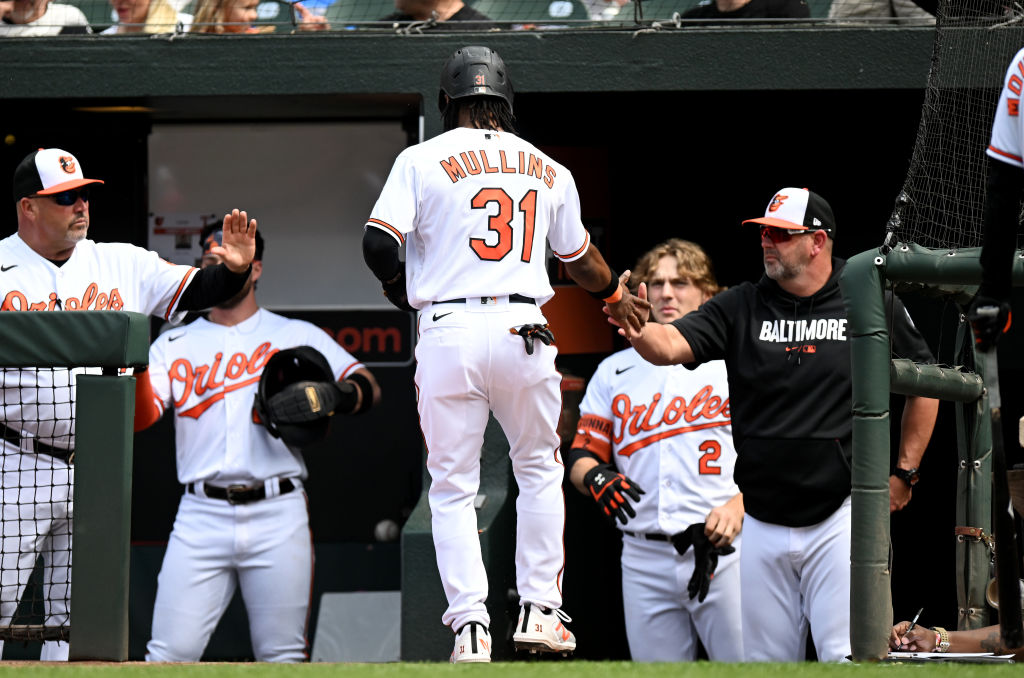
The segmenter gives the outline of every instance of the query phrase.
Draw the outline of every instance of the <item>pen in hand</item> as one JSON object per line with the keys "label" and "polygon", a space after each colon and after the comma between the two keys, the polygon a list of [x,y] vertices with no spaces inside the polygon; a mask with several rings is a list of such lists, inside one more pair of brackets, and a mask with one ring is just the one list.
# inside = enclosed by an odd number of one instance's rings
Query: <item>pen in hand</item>
{"label": "pen in hand", "polygon": [[[918,610],[918,611],[912,620],[906,631],[902,634],[905,638],[909,633],[915,626],[917,622],[923,611],[923,607]],[[897,646],[897,651],[902,650],[903,646],[902,642]]]}

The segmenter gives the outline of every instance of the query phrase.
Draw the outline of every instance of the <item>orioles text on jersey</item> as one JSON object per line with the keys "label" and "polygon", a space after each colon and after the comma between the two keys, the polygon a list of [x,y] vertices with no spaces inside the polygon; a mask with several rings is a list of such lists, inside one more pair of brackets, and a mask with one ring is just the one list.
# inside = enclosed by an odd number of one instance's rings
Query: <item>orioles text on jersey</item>
{"label": "orioles text on jersey", "polygon": [[53,311],[60,305],[66,310],[122,310],[124,303],[118,288],[112,288],[108,294],[100,292],[97,284],[93,282],[88,285],[81,298],[69,297],[61,301],[55,292],[50,292],[46,301],[29,302],[26,294],[18,290],[13,290],[7,293],[0,307],[0,311]]}
{"label": "orioles text on jersey", "polygon": [[[168,373],[171,383],[172,393],[176,390],[175,383],[183,384],[181,395],[174,400],[177,416],[184,417],[198,418],[212,405],[225,397],[226,393],[237,390],[258,382],[264,367],[270,357],[280,349],[272,349],[269,342],[262,343],[248,356],[241,352],[235,353],[224,363],[223,353],[219,352],[215,355],[212,365],[202,365],[194,366],[187,358],[178,358],[170,366]],[[194,395],[198,398],[212,391],[217,391],[186,410],[179,409]],[[228,381],[234,382],[226,385]]]}
{"label": "orioles text on jersey", "polygon": [[[630,456],[639,450],[663,439],[693,431],[731,425],[729,399],[714,395],[711,385],[704,385],[687,401],[683,396],[674,396],[659,414],[655,414],[664,394],[656,393],[649,404],[634,405],[627,394],[620,393],[613,398],[611,406],[615,420],[611,422],[598,416],[588,415],[581,417],[573,447],[582,447],[605,461],[610,460],[610,448],[614,441],[619,456]],[[627,435],[634,440],[625,445],[621,445]],[[682,420],[686,425],[673,428]],[[655,433],[639,437],[648,432]]]}

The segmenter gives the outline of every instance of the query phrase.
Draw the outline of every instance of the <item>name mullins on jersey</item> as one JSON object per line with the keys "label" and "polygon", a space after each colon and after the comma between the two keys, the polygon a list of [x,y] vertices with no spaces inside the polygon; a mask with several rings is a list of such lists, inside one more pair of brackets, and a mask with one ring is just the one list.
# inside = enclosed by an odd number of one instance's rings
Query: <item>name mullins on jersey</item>
{"label": "name mullins on jersey", "polygon": [[785,343],[803,341],[824,340],[847,341],[846,333],[847,319],[828,318],[804,320],[763,320],[759,341],[778,343]]}
{"label": "name mullins on jersey", "polygon": [[[179,383],[184,385],[180,397],[175,398],[174,405],[178,416],[198,419],[205,411],[228,393],[258,382],[267,360],[280,349],[271,349],[270,342],[263,342],[250,355],[240,352],[235,353],[224,363],[223,353],[219,352],[215,355],[212,365],[201,365],[195,366],[186,358],[176,359],[170,366],[168,373],[171,383],[172,393],[177,390],[174,384]],[[194,393],[198,398],[211,391],[218,391],[185,411],[180,409]],[[248,374],[250,378],[236,381]],[[225,386],[228,380],[235,382]]]}
{"label": "name mullins on jersey", "polygon": [[18,290],[13,290],[7,293],[0,307],[0,311],[52,311],[62,306],[66,310],[122,310],[124,303],[118,288],[112,288],[109,293],[100,293],[97,283],[90,283],[87,287],[81,298],[69,297],[61,301],[55,292],[50,292],[46,301],[29,302],[26,294]]}
{"label": "name mullins on jersey", "polygon": [[486,151],[482,149],[478,151],[466,151],[459,154],[458,158],[454,155],[445,160],[439,162],[453,184],[469,175],[478,175],[482,173],[496,173],[519,174],[537,177],[549,188],[553,187],[556,174],[555,168],[544,164],[543,159],[531,153],[528,160],[524,151],[518,151],[518,165],[510,164],[504,150],[498,150],[499,166],[492,165]]}

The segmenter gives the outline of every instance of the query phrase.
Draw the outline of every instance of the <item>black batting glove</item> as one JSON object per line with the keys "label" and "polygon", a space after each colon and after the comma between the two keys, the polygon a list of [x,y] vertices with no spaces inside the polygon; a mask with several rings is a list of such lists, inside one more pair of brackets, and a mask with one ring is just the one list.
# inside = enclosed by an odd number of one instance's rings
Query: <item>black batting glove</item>
{"label": "black batting glove", "polygon": [[546,345],[550,345],[555,342],[554,337],[547,324],[527,324],[517,328],[510,328],[510,333],[515,334],[523,338],[527,354],[533,356],[535,339],[540,341]]}
{"label": "black batting glove", "polygon": [[735,553],[735,548],[730,545],[718,547],[714,547],[705,533],[705,523],[691,524],[685,531],[672,535],[671,540],[678,553],[682,556],[692,544],[694,551],[694,571],[688,584],[688,593],[691,600],[696,596],[701,604],[707,596],[720,556]]}
{"label": "black batting glove", "polygon": [[405,262],[400,262],[400,268],[395,277],[388,281],[382,282],[383,291],[386,298],[395,306],[401,310],[406,311],[416,311],[409,303],[407,296],[405,269]]}
{"label": "black batting glove", "polygon": [[1011,307],[1008,299],[986,294],[980,289],[968,307],[967,317],[970,322],[974,336],[977,350],[986,352],[994,348],[1000,336],[1009,330],[1011,323]]}
{"label": "black batting glove", "polygon": [[623,525],[628,523],[629,518],[635,517],[636,513],[629,500],[639,501],[641,495],[645,493],[636,483],[607,464],[599,464],[588,471],[583,478],[583,483],[608,520],[614,525],[617,519]]}

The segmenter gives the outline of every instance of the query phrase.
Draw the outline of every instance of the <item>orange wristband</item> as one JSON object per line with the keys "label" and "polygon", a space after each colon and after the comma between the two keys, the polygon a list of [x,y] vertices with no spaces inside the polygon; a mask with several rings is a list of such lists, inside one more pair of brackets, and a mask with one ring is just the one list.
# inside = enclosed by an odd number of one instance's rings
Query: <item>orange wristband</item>
{"label": "orange wristband", "polygon": [[606,303],[611,304],[616,303],[622,299],[623,294],[622,289],[623,289],[621,283],[617,287],[615,292],[610,296],[602,300],[606,302]]}

